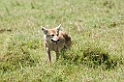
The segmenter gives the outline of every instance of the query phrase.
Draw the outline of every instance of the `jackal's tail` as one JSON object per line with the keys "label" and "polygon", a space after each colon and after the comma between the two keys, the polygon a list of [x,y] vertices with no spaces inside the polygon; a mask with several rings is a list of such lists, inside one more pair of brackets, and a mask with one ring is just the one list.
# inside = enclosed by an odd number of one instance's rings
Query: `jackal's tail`
{"label": "jackal's tail", "polygon": [[66,32],[63,36],[65,39],[65,46],[66,48],[70,48],[71,46],[71,42],[72,44],[71,39],[71,38]]}

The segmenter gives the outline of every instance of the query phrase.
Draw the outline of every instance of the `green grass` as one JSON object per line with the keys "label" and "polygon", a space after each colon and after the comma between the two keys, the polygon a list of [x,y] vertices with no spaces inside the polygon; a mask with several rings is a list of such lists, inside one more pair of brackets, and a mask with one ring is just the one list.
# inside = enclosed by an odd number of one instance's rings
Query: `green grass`
{"label": "green grass", "polygon": [[[65,0],[7,0],[1,0],[0,7],[0,82],[123,82],[124,80],[124,65],[123,67],[124,59],[124,9],[123,0]],[[65,54],[61,56],[58,62],[55,61],[55,54],[56,53],[52,52],[52,63],[50,66],[43,44],[43,34],[41,30],[40,26],[45,26],[43,27],[52,28],[57,26],[62,23],[62,29],[69,33],[72,38],[73,44],[70,50],[68,50]]]}

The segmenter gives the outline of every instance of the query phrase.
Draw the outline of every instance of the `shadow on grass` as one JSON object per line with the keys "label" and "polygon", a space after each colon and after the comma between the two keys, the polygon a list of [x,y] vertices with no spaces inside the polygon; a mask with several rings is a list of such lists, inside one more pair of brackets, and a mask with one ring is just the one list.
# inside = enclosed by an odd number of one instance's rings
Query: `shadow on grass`
{"label": "shadow on grass", "polygon": [[12,30],[10,29],[0,29],[0,33],[8,32],[12,32]]}

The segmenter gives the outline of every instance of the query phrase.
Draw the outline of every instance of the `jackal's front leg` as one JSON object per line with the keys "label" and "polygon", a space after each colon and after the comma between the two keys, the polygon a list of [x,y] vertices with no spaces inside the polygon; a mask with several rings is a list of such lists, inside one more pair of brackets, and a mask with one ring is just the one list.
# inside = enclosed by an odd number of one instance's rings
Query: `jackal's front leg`
{"label": "jackal's front leg", "polygon": [[51,56],[50,51],[47,51],[48,59],[49,57],[49,61],[51,64]]}
{"label": "jackal's front leg", "polygon": [[56,51],[56,61],[58,61],[60,55],[59,51]]}

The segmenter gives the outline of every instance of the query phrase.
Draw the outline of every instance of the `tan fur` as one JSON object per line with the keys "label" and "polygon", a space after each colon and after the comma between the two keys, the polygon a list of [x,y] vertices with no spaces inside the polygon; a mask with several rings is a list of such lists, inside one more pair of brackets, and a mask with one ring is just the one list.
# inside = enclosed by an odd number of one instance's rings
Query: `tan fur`
{"label": "tan fur", "polygon": [[60,53],[59,54],[60,50],[61,50],[66,47],[66,48],[70,48],[71,44],[71,38],[66,32],[62,31],[60,31],[60,29],[61,25],[58,26],[58,27],[51,29],[47,29],[43,27],[42,26],[42,30],[44,34],[44,43],[47,53],[50,63],[51,61],[51,55],[50,51],[55,51],[56,53],[56,60],[58,60]]}

